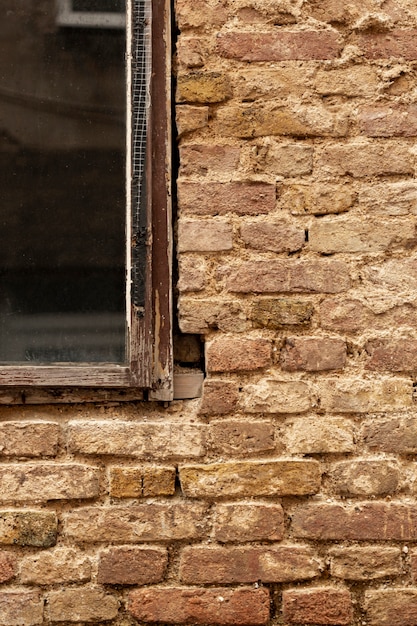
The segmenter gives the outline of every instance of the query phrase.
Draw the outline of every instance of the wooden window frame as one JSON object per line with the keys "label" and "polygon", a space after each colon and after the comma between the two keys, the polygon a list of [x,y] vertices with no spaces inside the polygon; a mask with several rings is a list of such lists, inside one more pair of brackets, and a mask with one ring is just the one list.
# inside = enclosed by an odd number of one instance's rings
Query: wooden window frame
{"label": "wooden window frame", "polygon": [[[129,304],[127,341],[129,357],[126,364],[87,363],[35,365],[0,365],[0,403],[74,402],[112,399],[119,400],[146,399],[168,401],[173,399],[172,305],[171,166],[171,79],[170,0],[149,0],[152,17],[148,26],[149,52],[151,58],[150,103],[148,107],[146,185],[146,215],[145,226],[132,220],[132,189],[130,160],[132,155],[131,134],[134,112],[131,77],[135,70],[133,10],[135,0],[128,0],[127,16],[127,75],[128,95],[127,134],[128,226],[127,241],[134,249],[140,237],[142,244],[142,255],[130,254],[132,272],[128,274],[127,284],[133,284],[127,299]],[[139,272],[143,277],[143,306],[138,306],[131,294],[135,288],[133,279]],[[141,262],[140,269],[134,266]]]}

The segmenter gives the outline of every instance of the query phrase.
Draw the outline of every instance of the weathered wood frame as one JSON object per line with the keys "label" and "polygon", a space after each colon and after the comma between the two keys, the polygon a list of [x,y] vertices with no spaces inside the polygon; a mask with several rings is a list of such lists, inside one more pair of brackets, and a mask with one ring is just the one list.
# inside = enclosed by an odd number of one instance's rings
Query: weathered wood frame
{"label": "weathered wood frame", "polygon": [[[108,399],[125,400],[150,398],[155,400],[170,401],[173,395],[172,312],[172,294],[171,179],[171,69],[170,65],[171,51],[170,0],[152,0],[151,50],[152,64],[147,149],[148,160],[146,176],[147,188],[147,221],[144,256],[145,270],[145,294],[144,306],[139,309],[130,297],[130,314],[128,338],[128,361],[126,365],[88,363],[39,365],[10,365],[0,366],[0,403],[78,402]],[[137,226],[128,218],[131,228],[127,235],[128,244],[135,242]],[[128,20],[132,15],[132,3],[137,0],[128,0]],[[132,44],[130,33],[132,29],[128,28],[128,51]],[[127,62],[132,63],[131,54],[127,52]],[[129,104],[132,97],[129,89]]]}

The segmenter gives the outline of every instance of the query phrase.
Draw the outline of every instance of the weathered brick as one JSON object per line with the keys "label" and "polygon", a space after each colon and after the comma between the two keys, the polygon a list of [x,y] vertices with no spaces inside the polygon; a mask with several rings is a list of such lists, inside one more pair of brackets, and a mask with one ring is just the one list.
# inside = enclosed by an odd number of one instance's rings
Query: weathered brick
{"label": "weathered brick", "polygon": [[328,298],[321,303],[319,313],[321,328],[344,332],[354,332],[362,330],[368,326],[372,318],[372,313],[363,303],[358,300],[350,299],[339,300],[339,299]]}
{"label": "weathered brick", "polygon": [[306,546],[287,546],[237,547],[217,547],[195,546],[184,548],[181,556],[180,571],[180,579],[184,582],[190,584],[217,584],[261,582],[286,582],[313,578],[320,575],[320,561],[312,549]]}
{"label": "weathered brick", "polygon": [[342,95],[350,97],[361,96],[369,96],[370,93],[376,93],[379,81],[375,69],[365,65],[358,65],[351,67],[338,69],[324,70],[320,70],[315,77],[315,87],[318,92],[323,95]]}
{"label": "weathered brick", "polygon": [[179,325],[182,332],[187,333],[205,334],[212,329],[216,329],[226,332],[242,332],[248,328],[248,324],[246,319],[246,315],[242,307],[242,303],[236,300],[206,299],[194,299],[181,296],[178,302],[179,316]]}
{"label": "weathered brick", "polygon": [[263,67],[261,72],[255,67],[243,70],[236,73],[231,76],[234,95],[244,101],[251,101],[259,99],[264,100],[274,98],[282,98],[286,96],[301,96],[305,95],[307,88],[306,82],[307,74],[305,67],[298,67],[293,64],[289,66],[283,66],[273,68]]}
{"label": "weathered brick", "polygon": [[205,0],[176,0],[175,11],[175,15],[178,25],[181,30],[192,28],[203,28],[209,25],[213,27],[221,25],[226,21],[228,14],[225,0],[212,0],[209,5]]}
{"label": "weathered brick", "polygon": [[223,420],[216,422],[211,422],[209,428],[209,436],[212,449],[218,454],[230,456],[253,454],[257,452],[264,452],[274,450],[275,446],[274,437],[274,431],[271,422],[256,420]]}
{"label": "weathered brick", "polygon": [[229,213],[235,213],[241,215],[247,214],[252,215],[268,213],[274,209],[276,200],[275,185],[264,183],[244,183],[240,182],[224,183],[211,182],[207,183],[194,182],[178,180],[178,195],[180,209],[184,212],[200,215],[223,215]]}
{"label": "weathered brick", "polygon": [[173,495],[175,488],[175,467],[171,466],[162,466],[158,467],[110,467],[110,495],[119,498],[135,498],[156,495]]}
{"label": "weathered brick", "polygon": [[256,146],[253,156],[255,169],[279,176],[289,177],[306,175],[311,173],[313,168],[313,148],[309,145],[304,145],[301,143],[286,144],[269,137],[263,140]]}
{"label": "weathered brick", "polygon": [[0,456],[25,456],[29,457],[48,456],[54,456],[57,452],[60,429],[59,425],[55,423],[45,422],[4,422],[0,424]]}
{"label": "weathered brick", "polygon": [[249,413],[270,413],[274,414],[297,413],[303,413],[310,409],[312,405],[312,395],[309,387],[307,383],[302,381],[289,381],[269,379],[264,379],[255,384],[249,384],[243,387],[241,405],[244,410]]}
{"label": "weathered brick", "polygon": [[358,35],[356,43],[363,51],[366,57],[370,59],[393,58],[399,58],[412,61],[417,59],[417,29],[406,29],[408,30],[395,29],[388,33],[382,32],[371,32]]}
{"label": "weathered brick", "polygon": [[415,225],[412,219],[403,217],[401,221],[393,220],[382,222],[378,220],[363,220],[342,217],[338,218],[326,218],[314,221],[309,228],[309,248],[314,251],[327,254],[334,253],[363,253],[383,251],[398,246],[408,247],[415,239]]}
{"label": "weathered brick", "polygon": [[336,492],[346,495],[381,495],[395,492],[399,486],[400,474],[398,463],[394,461],[365,459],[367,460],[344,461],[333,464],[329,473],[330,478],[330,482]]}
{"label": "weathered brick", "polygon": [[129,612],[138,620],[144,622],[162,622],[172,624],[212,624],[236,626],[248,626],[266,624],[269,619],[269,591],[264,588],[255,589],[242,587],[238,589],[216,588],[207,589],[182,587],[176,588],[159,588],[138,589],[130,593],[128,608]]}
{"label": "weathered brick", "polygon": [[347,266],[343,261],[323,259],[313,260],[274,260],[244,261],[232,272],[227,280],[228,291],[246,293],[272,293],[276,292],[311,293],[338,293],[346,290],[351,286]]}
{"label": "weathered brick", "polygon": [[339,55],[341,48],[338,34],[330,31],[313,31],[287,32],[279,30],[275,32],[264,33],[244,32],[232,32],[222,33],[218,38],[218,49],[220,54],[228,58],[238,59],[244,61],[269,61],[334,59]]}
{"label": "weathered brick", "polygon": [[347,378],[342,380],[330,380],[321,386],[321,403],[323,408],[328,411],[344,413],[375,413],[394,410],[412,406],[412,384],[411,380],[397,378],[393,379],[369,381]]}
{"label": "weathered brick", "polygon": [[229,221],[199,220],[179,220],[178,227],[178,252],[192,251],[199,252],[214,252],[231,250],[233,246],[233,229]]}
{"label": "weathered brick", "polygon": [[351,547],[337,547],[333,548],[329,551],[330,563],[330,572],[332,576],[343,579],[359,581],[365,581],[392,576],[398,576],[401,572],[401,552],[400,548],[385,547],[379,545],[377,546]]}
{"label": "weathered brick", "polygon": [[11,580],[15,576],[17,568],[17,558],[13,553],[4,551],[0,551],[0,583],[2,583]]}
{"label": "weathered brick", "polygon": [[417,340],[412,338],[406,339],[388,339],[382,338],[368,341],[365,347],[370,357],[366,365],[367,369],[383,371],[400,372],[415,371],[417,368]]}
{"label": "weathered brick", "polygon": [[248,370],[254,370],[266,367],[271,364],[271,341],[264,339],[219,337],[206,344],[206,363],[207,371],[214,372]]}
{"label": "weathered brick", "polygon": [[29,556],[23,558],[20,565],[20,579],[23,584],[34,584],[45,585],[74,582],[80,582],[89,580],[91,576],[91,567],[90,558],[84,554],[69,548],[57,548],[51,551],[45,551]]}
{"label": "weathered brick", "polygon": [[417,536],[417,515],[414,506],[395,502],[359,502],[354,505],[346,505],[326,503],[311,503],[297,508],[292,515],[292,525],[294,536],[298,537],[321,540],[356,540],[360,541],[373,540],[415,540]]}
{"label": "weathered brick", "polygon": [[200,406],[199,413],[202,415],[224,415],[233,412],[237,404],[239,394],[237,384],[233,382],[211,379],[205,379],[203,386],[203,394]]}
{"label": "weathered brick", "polygon": [[193,257],[189,258],[185,258],[181,255],[179,259],[179,275],[178,288],[180,293],[197,292],[203,290],[206,284],[206,265],[205,261],[201,259],[197,259]]}
{"label": "weathered brick", "polygon": [[263,460],[261,461],[249,461],[218,463],[207,465],[190,465],[180,466],[180,478],[181,486],[186,496],[191,497],[258,496],[281,495],[304,495],[317,493],[320,487],[321,479],[320,465],[317,461],[305,460]]}
{"label": "weathered brick", "polygon": [[364,441],[368,448],[374,451],[383,452],[390,452],[404,454],[415,454],[417,451],[417,419],[412,416],[405,416],[380,419],[366,422],[363,427],[363,435]]}
{"label": "weathered brick", "polygon": [[280,189],[280,198],[279,203],[293,214],[311,214],[315,215],[336,214],[346,212],[354,205],[356,198],[356,194],[348,183],[339,185],[331,184],[315,184],[301,184],[283,185]]}
{"label": "weathered brick", "polygon": [[305,454],[340,453],[352,452],[355,448],[354,439],[354,430],[353,423],[347,419],[326,417],[325,418],[313,417],[304,417],[296,419],[285,425],[283,432],[283,439],[287,450],[294,454],[300,453]]}
{"label": "weathered brick", "polygon": [[29,464],[21,465],[17,464],[1,465],[0,470],[0,501],[5,502],[15,501],[20,502],[32,502],[53,500],[91,498],[99,495],[99,469],[77,464],[47,464],[40,465]]}
{"label": "weathered brick", "polygon": [[34,591],[27,591],[20,590],[16,591],[0,591],[0,613],[2,626],[35,626],[43,623],[43,609],[44,603],[38,592]]}
{"label": "weathered brick", "polygon": [[394,292],[412,291],[417,288],[417,259],[412,256],[407,258],[397,259],[390,259],[376,265],[369,265],[364,268],[363,275],[364,285],[369,288],[370,285]]}
{"label": "weathered brick", "polygon": [[150,584],[159,582],[164,579],[168,561],[168,554],[166,548],[151,548],[124,546],[125,547],[112,548],[99,554],[99,559],[97,577],[97,582],[103,584],[131,585],[135,584],[140,585]]}
{"label": "weathered brick", "polygon": [[186,176],[195,175],[204,176],[213,172],[218,175],[227,173],[229,175],[236,171],[240,157],[240,148],[236,146],[220,145],[190,144],[188,145],[180,146],[180,174]]}
{"label": "weathered brick", "polygon": [[176,124],[179,137],[180,136],[197,130],[205,127],[208,123],[208,115],[209,109],[206,107],[187,105],[183,105],[176,106]]}
{"label": "weathered brick", "polygon": [[9,545],[30,546],[47,548],[55,545],[57,534],[57,519],[55,513],[48,511],[33,511],[29,510],[19,511],[9,511],[0,511],[0,544]]}
{"label": "weathered brick", "polygon": [[321,337],[292,337],[286,339],[284,346],[281,352],[281,366],[284,370],[293,371],[301,370],[310,371],[319,371],[343,369],[346,363],[346,343],[342,339]]}
{"label": "weathered brick", "polygon": [[372,210],[372,212],[381,212],[386,215],[399,216],[410,214],[417,215],[417,183],[412,180],[398,182],[378,184],[371,187],[366,187],[362,188],[359,194],[360,205]]}
{"label": "weathered brick", "polygon": [[201,538],[205,532],[206,520],[206,505],[199,503],[178,502],[169,504],[161,503],[150,503],[132,506],[114,506],[110,508],[83,508],[67,513],[64,517],[65,534],[78,542],[95,543],[104,542],[111,543],[140,543],[145,541],[187,540]]}
{"label": "weathered brick", "polygon": [[274,136],[316,137],[320,136],[333,137],[344,137],[348,130],[348,121],[347,112],[339,111],[337,115],[331,110],[322,105],[307,106],[303,104],[289,106],[276,101],[264,102],[246,103],[237,105],[231,104],[218,110],[216,117],[215,127],[218,132],[227,137],[250,138]]}
{"label": "weathered brick", "polygon": [[316,588],[283,590],[283,615],[285,620],[291,623],[316,624],[346,625],[350,623],[353,618],[352,598],[348,590],[336,589],[329,587],[318,587]]}
{"label": "weathered brick", "polygon": [[285,220],[281,220],[272,222],[265,222],[259,221],[252,221],[242,224],[240,231],[241,236],[245,244],[250,247],[259,250],[264,250],[276,252],[293,252],[301,249],[305,243],[305,234],[304,229]]}
{"label": "weathered brick", "polygon": [[199,425],[174,422],[167,423],[153,422],[140,423],[115,420],[85,421],[70,421],[68,428],[68,444],[71,451],[86,454],[105,454],[142,457],[153,457],[164,458],[172,456],[198,457],[204,454],[203,439],[203,428]]}
{"label": "weathered brick", "polygon": [[372,626],[411,626],[415,624],[417,619],[417,588],[412,588],[398,587],[394,589],[384,589],[370,590],[365,592],[365,605],[367,621]]}
{"label": "weathered brick", "polygon": [[410,146],[404,143],[400,143],[393,140],[387,140],[383,142],[354,141],[343,145],[326,145],[318,155],[315,165],[327,175],[350,175],[357,178],[386,175],[405,174],[414,174],[414,157],[410,150]]}
{"label": "weathered brick", "polygon": [[227,99],[231,96],[231,88],[230,81],[228,76],[219,72],[194,71],[187,74],[180,73],[177,78],[177,89],[176,96],[177,102],[202,103],[214,103],[221,102]]}
{"label": "weathered brick", "polygon": [[411,137],[417,135],[417,105],[398,105],[390,103],[389,105],[368,106],[360,108],[358,118],[359,128],[362,133],[371,137],[385,137],[400,136]]}
{"label": "weathered brick", "polygon": [[306,326],[310,323],[314,310],[314,306],[311,302],[286,298],[257,298],[253,303],[248,317],[252,320],[254,327],[262,328],[263,327],[270,329],[278,329],[284,326]]}
{"label": "weathered brick", "polygon": [[276,541],[283,539],[284,533],[284,515],[282,506],[277,504],[252,502],[244,503],[216,503],[214,510],[214,519],[213,534],[216,541],[223,542],[234,542],[261,541],[265,540]]}
{"label": "weathered brick", "polygon": [[417,579],[417,551],[413,550],[410,555],[410,557],[411,573],[413,582],[415,583]]}
{"label": "weathered brick", "polygon": [[205,60],[207,53],[207,42],[201,38],[191,37],[187,37],[180,35],[177,40],[176,44],[176,48],[178,65],[180,69],[187,68],[200,68],[204,66]]}
{"label": "weathered brick", "polygon": [[53,622],[98,622],[113,619],[117,616],[119,605],[119,601],[113,596],[104,592],[100,589],[75,587],[47,593],[47,609],[49,619]]}
{"label": "weathered brick", "polygon": [[373,0],[353,0],[347,4],[338,2],[340,0],[309,0],[306,9],[308,14],[318,20],[326,23],[349,24],[360,17],[366,9],[371,11],[374,7]]}

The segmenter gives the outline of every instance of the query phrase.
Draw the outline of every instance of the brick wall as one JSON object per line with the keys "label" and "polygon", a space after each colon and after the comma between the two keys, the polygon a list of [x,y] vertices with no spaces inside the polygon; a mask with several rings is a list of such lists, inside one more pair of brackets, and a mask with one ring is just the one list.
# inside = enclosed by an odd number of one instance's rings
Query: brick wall
{"label": "brick wall", "polygon": [[0,625],[5,626],[90,622],[129,626],[139,623],[244,625],[293,624],[412,626],[417,622],[417,536],[416,481],[417,425],[413,393],[417,370],[416,245],[417,184],[415,180],[417,120],[417,5],[411,0],[177,0],[177,119],[180,159],[178,186],[179,322],[182,332],[204,337],[207,375],[202,400],[178,401],[169,405],[124,403],[10,407],[0,407]]}

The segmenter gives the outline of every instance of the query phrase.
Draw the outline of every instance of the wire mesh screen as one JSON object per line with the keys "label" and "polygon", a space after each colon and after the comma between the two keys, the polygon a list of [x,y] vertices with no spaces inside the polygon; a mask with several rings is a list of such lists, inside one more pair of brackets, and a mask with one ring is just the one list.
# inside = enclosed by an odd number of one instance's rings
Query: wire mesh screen
{"label": "wire mesh screen", "polygon": [[146,179],[147,161],[147,143],[150,103],[151,45],[151,0],[132,0],[132,155],[132,227],[133,231],[132,268],[132,302],[138,308],[139,313],[143,311],[145,300],[146,248],[147,234],[147,183]]}

